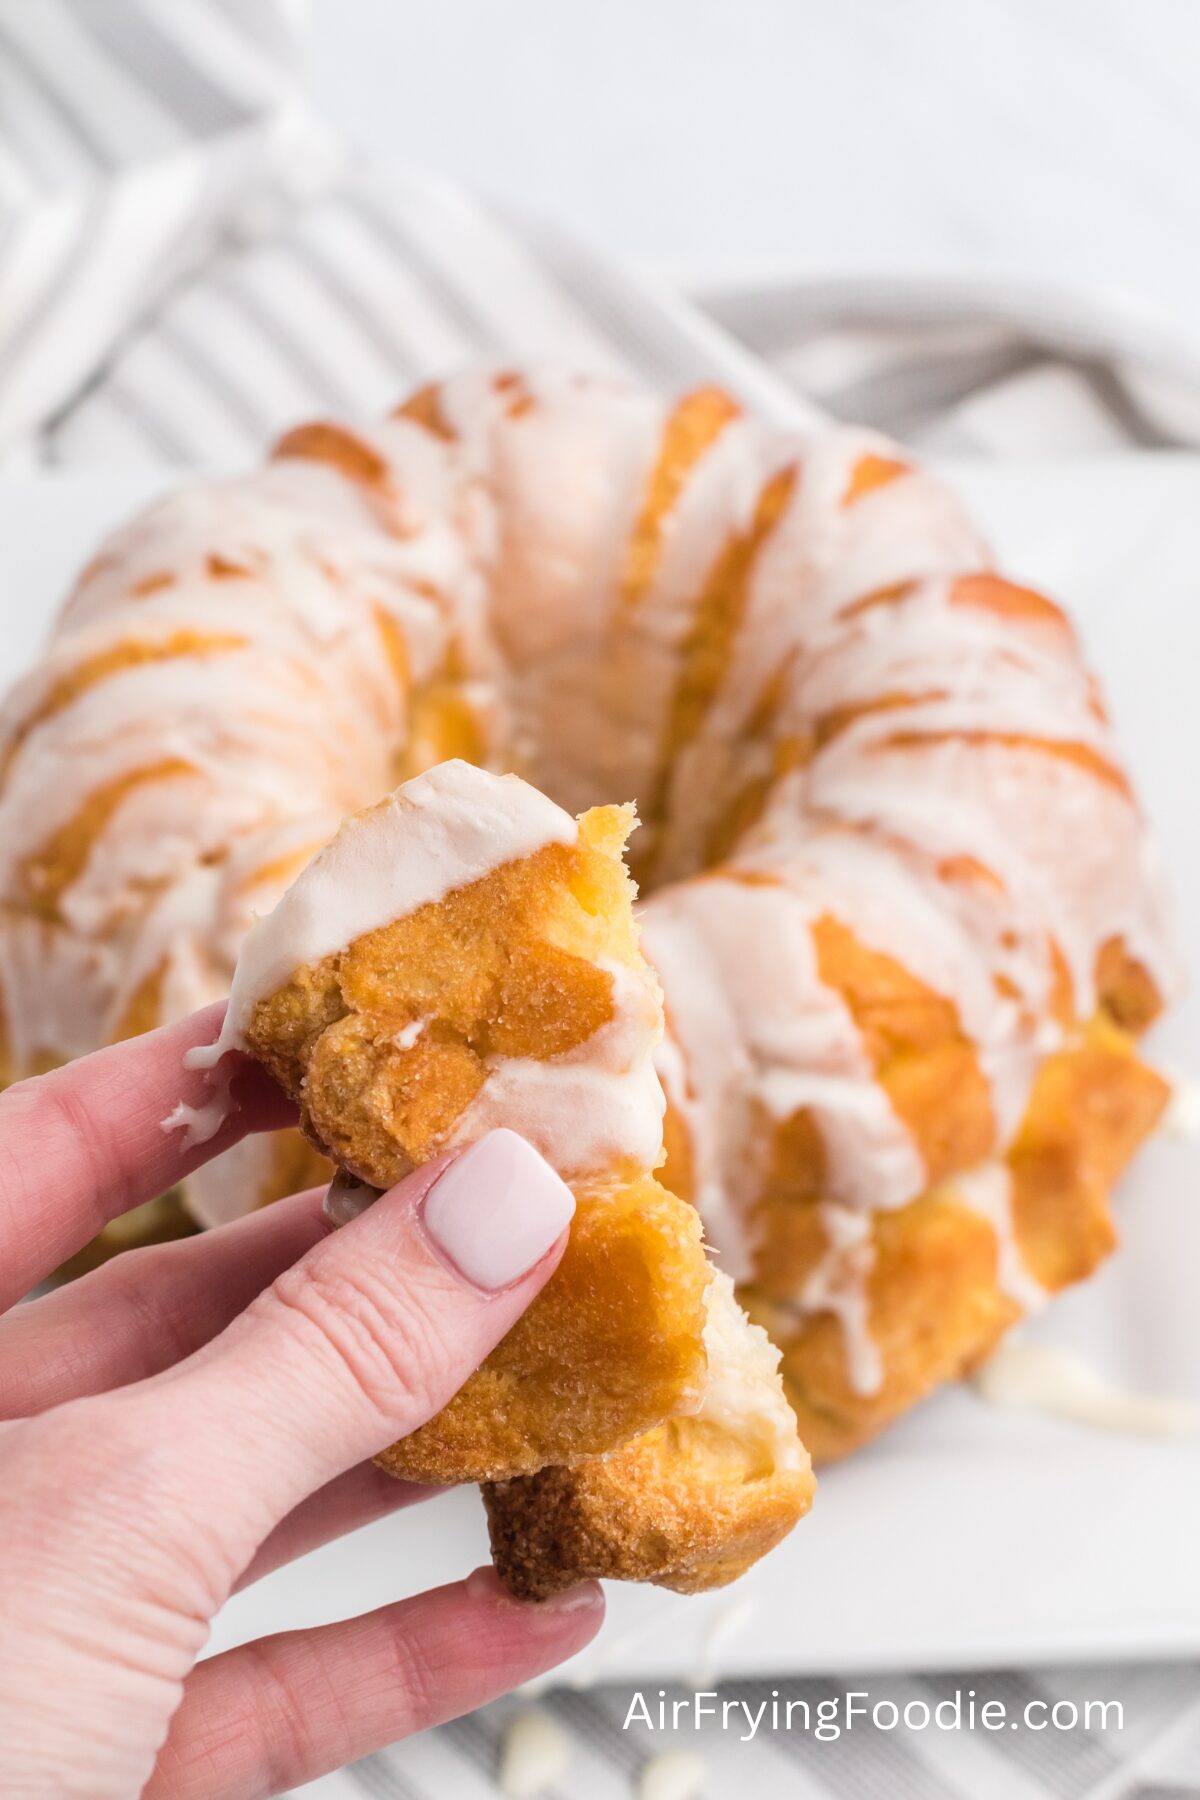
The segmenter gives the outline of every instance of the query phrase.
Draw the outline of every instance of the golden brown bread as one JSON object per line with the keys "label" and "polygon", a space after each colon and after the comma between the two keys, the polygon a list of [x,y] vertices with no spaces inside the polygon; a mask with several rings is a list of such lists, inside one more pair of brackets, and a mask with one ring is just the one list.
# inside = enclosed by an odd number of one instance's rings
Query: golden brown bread
{"label": "golden brown bread", "polygon": [[[1047,1292],[1086,1273],[1114,1240],[1107,1190],[1166,1096],[1133,1048],[1174,977],[1153,855],[1103,707],[1068,621],[1048,599],[1004,579],[951,495],[893,446],[853,431],[783,439],[711,388],[668,400],[557,374],[495,369],[425,390],[376,430],[323,423],[290,433],[265,475],[168,503],[112,541],[84,574],[46,665],[0,713],[0,1078],[30,1072],[222,993],[241,932],[287,880],[279,859],[393,779],[451,755],[524,772],[571,808],[611,791],[640,796],[648,896],[642,922],[679,1023],[661,1058],[671,1094],[665,1187],[698,1205],[752,1307],[784,1345],[787,1377],[817,1449],[838,1455],[985,1353],[1034,1285]],[[480,1092],[490,1057],[572,1055],[606,1007],[608,973],[569,905],[509,950],[467,897],[333,969],[316,958],[259,1021],[314,1141],[381,1182],[429,1154]],[[789,931],[759,933],[796,1003],[771,1036],[740,1029],[756,939],[730,904],[727,960],[699,982],[688,892],[784,881],[799,866]],[[250,1180],[226,1160],[226,1185],[250,1205],[310,1178],[310,1158],[294,1147],[262,1154]],[[844,1127],[889,1118],[870,1156]],[[1000,1174],[1004,1208],[980,1206],[980,1185]],[[205,1218],[225,1216],[191,1180],[187,1200]],[[444,996],[446,1013],[426,1020],[423,982]],[[842,1257],[831,1218],[862,1233]],[[865,1346],[880,1380],[853,1374]],[[675,1314],[652,1329],[695,1331]],[[649,1179],[647,1158],[618,1181]]]}
{"label": "golden brown bread", "polygon": [[[453,1146],[478,1099],[500,1090],[508,1110],[492,1120],[549,1137],[560,1158],[606,1143],[607,1166],[572,1178],[577,1207],[562,1262],[530,1308],[440,1414],[377,1459],[393,1474],[422,1481],[485,1480],[498,1569],[513,1591],[536,1598],[594,1573],[694,1589],[729,1581],[787,1532],[810,1505],[813,1478],[779,1379],[778,1353],[742,1313],[726,1275],[709,1276],[698,1214],[636,1163],[631,1145],[645,1141],[617,1122],[632,1095],[648,1099],[655,1157],[662,1100],[649,1058],[662,1024],[658,991],[638,948],[621,854],[631,810],[593,809],[567,834],[354,936],[345,948],[300,966],[250,1005],[245,1042],[298,1100],[307,1136],[370,1192]],[[416,783],[345,825],[324,867],[360,866],[371,845],[389,859],[421,851],[404,833],[431,829]],[[515,796],[492,778],[460,769],[450,787],[499,808]],[[537,1085],[591,1066],[601,1081],[567,1088],[543,1115]],[[358,1206],[366,1196],[339,1188],[338,1205]]]}
{"label": "golden brown bread", "polygon": [[[872,1264],[866,1283],[871,1334],[878,1348],[883,1378],[874,1393],[856,1393],[850,1378],[844,1333],[832,1311],[798,1321],[787,1300],[826,1247],[816,1186],[797,1192],[778,1184],[764,1200],[771,1253],[739,1293],[745,1307],[782,1348],[784,1381],[804,1440],[818,1464],[847,1454],[940,1384],[971,1372],[1024,1309],[999,1279],[1000,1246],[991,1223],[959,1199],[953,1174],[908,1206],[875,1214],[871,1226]],[[1038,1076],[1027,1113],[1005,1163],[1011,1180],[1013,1240],[1031,1280],[1049,1294],[1086,1276],[1114,1246],[1111,1190],[1133,1154],[1156,1124],[1170,1094],[1166,1082],[1142,1061],[1129,1034],[1102,1014],[1071,1048],[1047,1060]],[[925,1109],[964,1115],[968,1106],[960,1088],[942,1101],[931,1088]],[[791,1183],[805,1164],[802,1133],[793,1130],[787,1141]],[[911,1120],[928,1141],[939,1128],[932,1115]]]}
{"label": "golden brown bread", "polygon": [[380,1464],[399,1477],[430,1482],[479,1481],[541,1469],[549,1463],[600,1454],[680,1409],[698,1404],[704,1385],[703,1298],[708,1276],[698,1216],[650,1178],[641,1176],[596,1192],[576,1191],[577,1208],[563,1260],[546,1287],[481,1367],[436,1418],[380,1455]]}
{"label": "golden brown bread", "polygon": [[699,1414],[670,1419],[603,1457],[485,1486],[493,1560],[506,1585],[519,1596],[538,1599],[589,1577],[648,1581],[686,1593],[727,1585],[782,1540],[810,1506],[815,1485],[808,1456],[799,1441],[778,1373],[778,1355],[762,1332],[747,1324],[728,1278],[717,1274],[709,1291],[705,1335],[710,1377]]}
{"label": "golden brown bread", "polygon": [[728,1585],[779,1544],[809,1509],[815,1484],[810,1471],[788,1471],[768,1480],[746,1481],[735,1459],[712,1455],[691,1419],[666,1422],[609,1455],[571,1468],[550,1467],[532,1475],[484,1487],[493,1562],[506,1586],[519,1597],[537,1600],[591,1578],[649,1582],[687,1594]]}
{"label": "golden brown bread", "polygon": [[[257,1004],[246,1032],[248,1046],[299,1103],[304,1132],[335,1164],[379,1189],[441,1153],[498,1059],[548,1060],[579,1051],[612,1017],[615,963],[635,971],[653,1008],[657,993],[638,948],[631,913],[632,887],[620,857],[633,810],[601,807],[584,815],[576,844],[552,843],[367,934],[317,964],[299,967],[286,984]],[[437,1418],[383,1454],[382,1464],[400,1477],[439,1482],[491,1479],[609,1450],[669,1416],[698,1404],[704,1383],[703,1312],[709,1274],[698,1216],[646,1170],[622,1164],[573,1182],[577,1207],[567,1252],[546,1288],[491,1356]],[[362,828],[385,827],[386,805],[360,815]]]}

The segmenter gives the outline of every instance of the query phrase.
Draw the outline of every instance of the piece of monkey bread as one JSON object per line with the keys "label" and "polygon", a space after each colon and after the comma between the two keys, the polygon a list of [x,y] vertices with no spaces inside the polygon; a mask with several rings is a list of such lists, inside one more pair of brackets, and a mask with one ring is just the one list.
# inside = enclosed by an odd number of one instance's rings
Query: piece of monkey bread
{"label": "piece of monkey bread", "polygon": [[779,1354],[761,1328],[748,1324],[728,1276],[716,1270],[707,1294],[705,1338],[709,1374],[699,1412],[669,1419],[604,1457],[484,1486],[493,1558],[505,1586],[521,1597],[539,1599],[591,1577],[649,1581],[686,1593],[726,1586],[780,1541],[809,1508],[816,1483],[779,1375]]}
{"label": "piece of monkey bread", "polygon": [[[339,1167],[332,1203],[343,1218],[417,1166],[502,1125],[525,1135],[571,1185],[577,1205],[564,1258],[540,1296],[436,1418],[381,1454],[382,1466],[410,1480],[489,1482],[498,1565],[516,1592],[548,1593],[588,1570],[697,1588],[727,1580],[778,1539],[807,1508],[812,1484],[766,1337],[747,1323],[725,1282],[713,1286],[697,1213],[658,1183],[663,1101],[652,1058],[662,1027],[659,987],[638,946],[623,850],[633,808],[597,807],[575,820],[525,783],[455,762],[437,766],[347,821],[245,941],[222,1042],[246,1046],[298,1102],[304,1134]],[[566,1514],[567,1494],[586,1525],[586,1555]],[[547,1484],[544,1509],[522,1491],[521,1476]]]}

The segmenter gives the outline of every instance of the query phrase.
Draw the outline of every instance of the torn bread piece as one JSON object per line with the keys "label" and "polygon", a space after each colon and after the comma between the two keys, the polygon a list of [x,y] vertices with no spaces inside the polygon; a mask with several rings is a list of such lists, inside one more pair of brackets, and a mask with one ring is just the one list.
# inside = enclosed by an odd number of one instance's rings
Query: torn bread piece
{"label": "torn bread piece", "polygon": [[237,1042],[251,1051],[299,1104],[302,1128],[312,1144],[358,1181],[383,1190],[420,1165],[501,1125],[527,1138],[571,1185],[577,1203],[568,1246],[554,1277],[490,1357],[437,1417],[382,1455],[383,1466],[405,1478],[437,1482],[504,1478],[607,1451],[672,1415],[699,1407],[705,1379],[704,1298],[710,1276],[697,1213],[657,1183],[663,1101],[652,1059],[663,1026],[659,988],[638,947],[632,916],[633,886],[621,858],[633,808],[595,808],[576,821],[527,784],[456,762],[438,766],[347,821],[249,936],[240,959],[221,1049]]}
{"label": "torn bread piece", "polygon": [[716,1271],[707,1294],[705,1333],[708,1375],[700,1412],[670,1419],[604,1457],[485,1486],[494,1564],[506,1586],[519,1597],[538,1599],[592,1577],[652,1582],[687,1594],[727,1585],[778,1544],[809,1509],[816,1483],[779,1375],[779,1355],[762,1329],[750,1323],[738,1304],[730,1277]]}
{"label": "torn bread piece", "polygon": [[525,783],[456,763],[436,767],[345,824],[247,941],[223,1039],[247,1046],[298,1101],[305,1135],[339,1166],[327,1210],[342,1223],[411,1169],[502,1125],[523,1134],[571,1185],[577,1204],[562,1262],[537,1299],[445,1409],[377,1459],[395,1475],[422,1481],[488,1481],[497,1568],[515,1593],[544,1596],[590,1572],[698,1589],[730,1580],[782,1537],[808,1508],[813,1482],[767,1337],[741,1314],[728,1279],[709,1270],[697,1212],[658,1183],[664,1104],[652,1057],[662,1031],[661,994],[638,946],[623,850],[633,808],[594,808],[575,821]]}

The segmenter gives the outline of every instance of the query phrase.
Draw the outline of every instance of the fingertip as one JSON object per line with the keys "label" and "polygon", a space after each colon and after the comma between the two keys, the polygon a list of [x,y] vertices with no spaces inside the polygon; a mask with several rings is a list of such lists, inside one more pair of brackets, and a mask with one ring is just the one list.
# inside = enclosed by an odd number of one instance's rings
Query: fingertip
{"label": "fingertip", "polygon": [[421,1213],[424,1230],[443,1260],[477,1289],[485,1293],[496,1293],[527,1278],[564,1245],[575,1208],[575,1197],[566,1182],[525,1138],[508,1129],[499,1127],[467,1147],[441,1170],[422,1198]]}
{"label": "fingertip", "polygon": [[507,1588],[493,1567],[487,1564],[473,1571],[461,1585],[462,1594],[476,1622],[473,1629],[481,1639],[495,1637],[496,1644],[508,1647],[503,1653],[514,1660],[529,1658],[529,1673],[523,1679],[538,1678],[586,1648],[604,1624],[606,1605],[603,1591],[598,1581],[586,1580],[543,1599],[519,1598]]}
{"label": "fingertip", "polygon": [[593,1580],[585,1580],[573,1586],[548,1596],[542,1600],[523,1603],[535,1608],[538,1612],[559,1615],[589,1613],[602,1617],[605,1609],[605,1598],[600,1582]]}
{"label": "fingertip", "polygon": [[585,1580],[542,1599],[529,1599],[516,1596],[503,1583],[494,1567],[490,1564],[478,1567],[466,1579],[463,1585],[466,1593],[471,1599],[483,1603],[498,1603],[517,1608],[530,1617],[553,1618],[569,1614],[595,1614],[598,1622],[605,1610],[605,1598],[600,1582],[593,1580]]}
{"label": "fingertip", "polygon": [[517,1288],[531,1277],[547,1280],[566,1247],[576,1204],[571,1188],[527,1140],[507,1128],[498,1128],[413,1170],[385,1191],[339,1171],[331,1182],[325,1204],[326,1217],[337,1227],[351,1225],[365,1214],[417,1221],[422,1238],[440,1265],[479,1293],[489,1297]]}

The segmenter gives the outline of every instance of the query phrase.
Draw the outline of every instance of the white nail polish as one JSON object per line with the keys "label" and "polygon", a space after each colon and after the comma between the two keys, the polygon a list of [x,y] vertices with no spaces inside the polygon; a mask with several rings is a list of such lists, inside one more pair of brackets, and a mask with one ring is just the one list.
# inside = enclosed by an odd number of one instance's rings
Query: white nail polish
{"label": "white nail polish", "polygon": [[528,1142],[511,1130],[497,1129],[459,1155],[444,1171],[424,1199],[422,1213],[426,1231],[443,1254],[473,1284],[489,1292],[508,1286],[540,1261],[570,1223],[576,1205],[571,1190]]}

